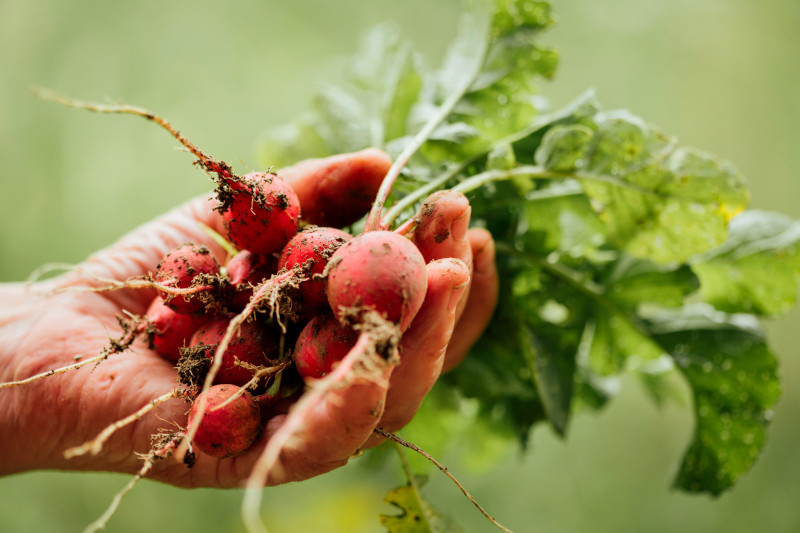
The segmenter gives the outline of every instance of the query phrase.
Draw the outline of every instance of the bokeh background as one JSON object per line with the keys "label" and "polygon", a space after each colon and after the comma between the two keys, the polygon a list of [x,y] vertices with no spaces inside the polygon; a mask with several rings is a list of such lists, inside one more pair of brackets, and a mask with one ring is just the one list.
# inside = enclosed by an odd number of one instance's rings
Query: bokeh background
{"label": "bokeh background", "polygon": [[[285,123],[306,108],[316,87],[323,81],[336,81],[364,31],[378,22],[393,21],[435,65],[455,31],[457,0],[292,0],[167,1],[105,2],[86,0],[0,0],[0,192],[3,226],[0,232],[0,281],[23,280],[43,262],[77,262],[130,229],[190,197],[210,191],[210,183],[164,132],[138,118],[90,114],[37,100],[27,90],[38,84],[91,100],[109,98],[147,107],[167,117],[199,146],[217,157],[255,167],[254,142],[265,128]],[[627,107],[690,144],[733,160],[749,178],[754,207],[779,211],[800,219],[800,3],[783,0],[555,0],[560,24],[543,38],[563,53],[559,76],[545,91],[557,107],[591,86],[607,108]],[[565,443],[544,426],[536,429],[527,455],[509,449],[492,468],[470,466],[455,451],[442,458],[488,510],[518,532],[800,532],[800,331],[797,311],[770,325],[772,344],[780,356],[784,389],[765,450],[752,472],[720,499],[671,492],[669,482],[692,430],[689,406],[653,407],[634,380],[624,380],[621,395],[602,413],[577,415]],[[311,481],[265,490],[263,509],[267,525],[275,532],[380,532],[377,513],[393,511],[382,499],[388,489],[402,482],[395,463],[370,468],[360,459],[342,470]],[[99,515],[128,478],[122,475],[39,472],[0,478],[0,532],[78,531]],[[144,481],[128,496],[109,525],[109,532],[169,531],[240,531],[240,491],[184,490]],[[469,533],[493,530],[445,478],[435,473],[424,490],[436,506],[449,512]]]}

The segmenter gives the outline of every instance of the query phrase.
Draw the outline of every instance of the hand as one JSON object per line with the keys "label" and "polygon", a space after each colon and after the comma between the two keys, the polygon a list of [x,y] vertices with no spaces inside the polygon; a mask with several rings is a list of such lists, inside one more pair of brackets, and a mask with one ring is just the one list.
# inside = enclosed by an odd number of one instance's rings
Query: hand
{"label": "hand", "polygon": [[[468,230],[469,206],[464,196],[444,192],[434,197],[434,216],[421,217],[413,238],[428,262],[428,287],[423,307],[401,341],[401,364],[388,370],[384,380],[345,380],[347,385],[328,392],[316,410],[304,417],[291,449],[282,454],[267,483],[275,484],[312,477],[342,465],[359,449],[378,442],[371,434],[376,425],[392,432],[408,422],[441,372],[459,363],[489,321],[496,300],[497,288],[493,242],[484,230]],[[89,440],[110,424],[178,386],[174,367],[138,342],[128,350],[99,363],[0,392],[0,475],[36,469],[102,470],[135,473],[142,464],[135,454],[150,450],[150,436],[161,428],[185,427],[189,405],[181,398],[167,401],[136,422],[117,431],[97,456],[85,455],[66,460],[63,451]],[[72,292],[46,295],[62,279],[28,286],[21,284],[0,284],[0,383],[17,380],[74,363],[76,354],[87,358],[99,354],[120,331],[115,318],[124,310],[142,315],[156,293],[148,289],[128,289],[104,293]],[[164,253],[187,241],[207,245],[220,260],[225,254],[200,228],[199,221],[223,233],[221,217],[211,209],[215,202],[198,198],[135,230],[110,248],[97,252],[69,276],[69,283],[93,284],[95,277],[123,280],[152,272]],[[384,154],[374,150],[308,161],[279,172],[297,191],[306,221],[331,224],[331,198],[347,200],[353,180],[380,182],[390,163]],[[199,453],[193,469],[171,459],[157,463],[149,477],[180,486],[241,487],[268,441],[291,420],[292,412],[272,417],[259,441],[242,456],[221,460]],[[319,179],[322,169],[338,169],[326,179]],[[319,206],[310,212],[306,206]]]}

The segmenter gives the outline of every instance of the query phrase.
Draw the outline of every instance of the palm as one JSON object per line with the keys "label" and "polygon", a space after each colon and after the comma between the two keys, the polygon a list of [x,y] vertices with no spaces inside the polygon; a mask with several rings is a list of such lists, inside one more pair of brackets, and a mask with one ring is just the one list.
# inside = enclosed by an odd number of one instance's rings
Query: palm
{"label": "palm", "polygon": [[[425,259],[458,258],[428,264],[429,287],[424,307],[401,343],[402,363],[385,383],[357,383],[331,394],[316,413],[303,422],[298,445],[281,458],[280,471],[268,479],[271,484],[308,478],[340,466],[360,447],[376,444],[377,439],[368,440],[376,424],[393,431],[408,422],[443,368],[456,365],[487,321],[495,299],[496,279],[490,254],[478,260],[469,303],[465,299],[474,250],[490,249],[488,236],[478,231],[467,235],[465,223],[463,231],[432,248]],[[5,391],[16,410],[11,429],[24,437],[4,451],[27,460],[5,470],[14,471],[37,467],[105,470],[136,472],[142,463],[132,452],[147,453],[153,433],[186,427],[187,402],[172,398],[132,424],[119,430],[105,445],[98,456],[84,455],[66,461],[62,450],[90,439],[110,424],[178,386],[175,369],[139,341],[123,353],[113,355],[98,365],[90,365],[34,384]],[[22,287],[13,287],[8,298],[22,303],[11,316],[19,328],[0,328],[0,339],[9,350],[0,357],[0,381],[17,379],[76,362],[75,355],[94,356],[109,346],[109,338],[121,336],[117,318],[124,312],[142,315],[155,294],[150,290],[124,290],[104,293],[70,292],[47,297],[27,295]],[[96,278],[125,279],[148,274],[168,251],[186,242],[207,244],[218,257],[225,256],[200,227],[199,222],[221,231],[221,221],[207,200],[196,200],[135,231],[107,250],[97,253],[68,277],[71,285],[97,284]],[[200,453],[191,470],[173,460],[160,461],[149,476],[178,486],[241,486],[268,440],[280,429],[287,417],[281,413],[269,421],[259,443],[241,456],[221,461]],[[439,208],[447,224],[469,217],[466,200],[445,199]],[[304,174],[288,172],[303,202]],[[447,350],[455,321],[464,312],[457,326],[458,340]],[[20,449],[37,436],[47,439],[34,448]],[[46,402],[31,404],[29,398],[44,398]]]}

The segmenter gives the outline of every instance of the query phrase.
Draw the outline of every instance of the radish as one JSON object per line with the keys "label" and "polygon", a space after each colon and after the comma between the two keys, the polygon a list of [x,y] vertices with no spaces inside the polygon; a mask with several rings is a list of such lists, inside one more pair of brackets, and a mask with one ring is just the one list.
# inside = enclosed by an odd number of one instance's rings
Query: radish
{"label": "radish", "polygon": [[181,289],[197,289],[188,291],[183,296],[174,296],[163,290],[159,290],[165,300],[166,305],[178,313],[185,314],[197,313],[203,311],[208,301],[209,291],[213,290],[219,282],[220,266],[208,248],[202,245],[184,244],[167,254],[157,266],[154,278],[156,284]]}
{"label": "radish", "polygon": [[[237,364],[237,361],[253,367],[268,366],[270,359],[276,359],[278,355],[278,344],[265,326],[255,320],[249,320],[244,322],[234,336],[230,344],[222,356],[222,365],[214,382],[218,384],[231,384],[239,386],[244,386],[254,378],[254,370]],[[234,315],[225,314],[215,317],[192,336],[189,351],[192,355],[205,357],[209,360],[213,358],[216,348],[223,338]]]}
{"label": "radish", "polygon": [[284,180],[276,175],[262,172],[248,174],[240,178],[229,178],[222,181],[217,191],[220,203],[217,209],[222,213],[229,240],[240,248],[263,255],[279,252],[299,229],[300,205],[296,193]]}
{"label": "radish", "polygon": [[329,310],[324,314],[317,316],[308,323],[302,331],[295,345],[293,356],[296,368],[303,379],[321,378],[331,371],[335,365],[345,357],[355,344],[358,339],[358,333],[348,325],[342,325]]}
{"label": "radish", "polygon": [[427,286],[426,264],[418,249],[406,238],[389,231],[369,231],[345,243],[333,255],[326,270],[328,301],[336,317],[343,322],[353,318],[359,323],[362,312],[370,309],[376,311],[386,319],[399,326],[400,331],[406,330],[423,303]]}
{"label": "radish", "polygon": [[299,284],[299,296],[304,314],[310,316],[328,309],[328,302],[324,280],[314,278],[323,274],[330,258],[338,248],[353,237],[339,229],[326,227],[310,227],[295,235],[284,248],[279,258],[278,265],[278,270],[297,268],[301,268],[303,274],[309,278]]}
{"label": "radish", "polygon": [[190,409],[188,425],[191,426],[196,415],[198,402],[202,395],[206,395],[207,408],[192,441],[193,446],[209,455],[218,458],[225,458],[239,455],[248,449],[261,433],[261,418],[260,407],[249,392],[241,390],[241,395],[230,400],[240,389],[234,385],[222,384],[213,386],[207,391],[198,396]]}
{"label": "radish", "polygon": [[233,308],[239,310],[244,309],[253,294],[253,288],[269,278],[278,271],[277,262],[273,255],[257,255],[247,250],[241,250],[226,264],[226,271],[233,289],[231,304]]}
{"label": "radish", "polygon": [[177,363],[180,357],[180,348],[186,345],[194,333],[209,320],[210,316],[204,314],[196,315],[179,314],[165,304],[161,297],[156,297],[147,310],[146,317],[151,327],[147,329],[149,343],[151,348],[164,358],[172,362]]}

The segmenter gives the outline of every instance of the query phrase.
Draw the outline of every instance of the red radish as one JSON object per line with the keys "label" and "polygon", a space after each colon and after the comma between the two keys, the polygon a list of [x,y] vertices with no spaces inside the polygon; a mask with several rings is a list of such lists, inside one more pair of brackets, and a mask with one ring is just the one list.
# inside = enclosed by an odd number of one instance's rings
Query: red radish
{"label": "red radish", "polygon": [[[278,357],[278,344],[265,326],[255,320],[248,320],[243,323],[239,330],[234,336],[223,356],[221,368],[216,376],[215,383],[242,386],[246,384],[253,378],[254,372],[242,366],[236,364],[237,360],[251,365],[262,366],[269,366],[269,360]],[[190,346],[194,348],[200,348],[207,359],[213,359],[217,346],[225,335],[233,315],[228,314],[215,317],[192,336]]]}
{"label": "red radish", "polygon": [[332,313],[328,312],[312,319],[302,331],[295,345],[293,356],[296,368],[303,379],[320,378],[330,372],[337,363],[343,359],[355,344],[358,339],[358,333],[349,326],[341,324]]}
{"label": "red radish", "polygon": [[277,262],[273,255],[257,255],[247,250],[240,250],[226,265],[227,274],[233,287],[234,293],[232,300],[232,308],[240,310],[245,308],[253,293],[253,287],[268,279],[278,271]]}
{"label": "red radish", "polygon": [[[157,266],[154,279],[157,283],[182,289],[187,289],[194,286],[198,288],[206,286],[206,291],[213,289],[213,281],[220,274],[220,266],[208,248],[201,245],[185,244],[168,253]],[[172,296],[167,293],[160,291],[167,305],[175,311],[182,314],[191,314],[203,311],[206,304],[198,293],[181,296]]]}
{"label": "red radish", "polygon": [[217,408],[231,398],[240,389],[234,385],[223,384],[213,386],[197,397],[190,410],[188,424],[190,428],[197,412],[198,399],[205,393],[207,400],[207,408],[192,442],[194,447],[207,454],[220,459],[240,455],[254,443],[261,431],[261,415],[259,406],[250,393],[246,391],[223,407]]}
{"label": "red radish", "polygon": [[280,251],[299,229],[300,207],[298,198],[293,189],[281,178],[273,174],[259,172],[245,175],[240,181],[226,180],[226,190],[218,192],[221,204],[219,208],[223,215],[229,239],[237,246],[257,254],[266,255]]}
{"label": "red radish", "polygon": [[294,236],[284,248],[279,258],[278,265],[278,270],[291,269],[301,265],[304,274],[308,279],[299,285],[299,295],[302,305],[302,309],[307,317],[328,309],[328,302],[324,280],[312,278],[316,274],[322,274],[330,258],[339,247],[353,237],[339,229],[324,227],[312,227],[306,229]]}
{"label": "red radish", "polygon": [[426,264],[418,249],[408,239],[388,231],[370,231],[352,239],[340,247],[331,258],[327,270],[327,294],[330,305],[339,321],[344,321],[348,315],[370,309],[375,310],[385,318],[398,325],[401,331],[406,330],[423,303],[427,286]]}
{"label": "red radish", "polygon": [[151,347],[160,355],[171,362],[177,362],[180,357],[180,348],[189,344],[190,339],[197,329],[204,325],[211,317],[205,314],[191,315],[177,313],[163,302],[162,297],[156,297],[147,310],[146,317],[153,329],[149,330],[149,339]]}

